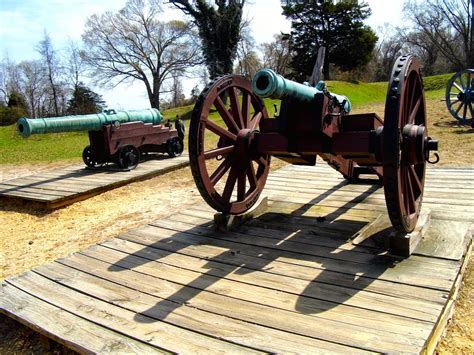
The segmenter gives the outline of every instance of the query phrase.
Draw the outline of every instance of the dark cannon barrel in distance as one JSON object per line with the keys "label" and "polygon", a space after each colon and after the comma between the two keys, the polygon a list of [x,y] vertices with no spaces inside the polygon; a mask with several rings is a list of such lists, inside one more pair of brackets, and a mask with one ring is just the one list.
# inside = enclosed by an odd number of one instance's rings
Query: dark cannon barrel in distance
{"label": "dark cannon barrel in distance", "polygon": [[104,125],[117,123],[136,122],[140,121],[146,123],[151,123],[155,125],[160,124],[163,118],[162,114],[157,109],[152,108],[148,109],[120,111],[109,110],[102,113],[85,115],[75,115],[59,117],[39,118],[34,119],[24,118],[20,118],[17,123],[17,129],[20,135],[26,138],[33,134],[84,131],[96,131],[101,130]]}

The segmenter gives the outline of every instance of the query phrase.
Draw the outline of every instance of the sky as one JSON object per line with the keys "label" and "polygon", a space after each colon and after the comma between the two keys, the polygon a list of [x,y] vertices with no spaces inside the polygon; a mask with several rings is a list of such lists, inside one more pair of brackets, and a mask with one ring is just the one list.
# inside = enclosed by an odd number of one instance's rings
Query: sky
{"label": "sky", "polygon": [[[34,47],[44,38],[44,31],[48,33],[56,50],[60,50],[66,47],[69,39],[80,42],[85,21],[93,14],[101,14],[107,11],[115,12],[124,7],[126,0],[0,0],[0,60],[8,56],[11,61],[18,62],[25,60],[38,59],[39,56]],[[289,32],[290,24],[281,14],[280,0],[250,0],[243,9],[251,20],[252,34],[258,44],[272,41],[274,35],[281,32]],[[122,85],[112,90],[93,87],[93,90],[102,95],[109,108],[122,109],[134,109],[150,107],[143,84],[139,82],[132,85]],[[402,0],[367,0],[373,13],[366,23],[376,30],[386,23],[397,25],[401,23]],[[165,16],[166,20],[183,17],[179,10],[167,10]],[[196,82],[188,82],[184,87],[184,92],[187,97]]]}

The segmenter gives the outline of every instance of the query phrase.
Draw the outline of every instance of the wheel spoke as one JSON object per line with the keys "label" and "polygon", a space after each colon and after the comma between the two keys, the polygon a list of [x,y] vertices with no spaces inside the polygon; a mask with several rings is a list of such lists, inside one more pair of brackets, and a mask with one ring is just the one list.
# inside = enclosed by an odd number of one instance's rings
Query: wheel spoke
{"label": "wheel spoke", "polygon": [[471,115],[471,119],[474,119],[474,112],[473,107],[471,102],[469,102],[469,106]]}
{"label": "wheel spoke", "polygon": [[210,120],[204,121],[206,126],[209,130],[223,138],[227,138],[233,141],[236,141],[236,135],[222,127]]}
{"label": "wheel spoke", "polygon": [[234,151],[234,146],[232,145],[230,146],[217,148],[207,151],[203,153],[206,160],[214,158],[218,156],[223,156],[228,154]]}
{"label": "wheel spoke", "polygon": [[405,190],[407,201],[407,212],[410,214],[415,212],[416,211],[415,206],[415,198],[410,177],[409,171],[405,170],[406,181],[405,183],[406,187]]}
{"label": "wheel spoke", "polygon": [[214,186],[216,185],[218,181],[222,178],[229,169],[231,165],[232,160],[230,156],[227,156],[210,177],[211,184]]}
{"label": "wheel spoke", "polygon": [[246,173],[249,181],[250,187],[251,190],[255,189],[257,185],[257,179],[254,167],[251,161],[248,164]]}
{"label": "wheel spoke", "polygon": [[406,116],[404,117],[408,117],[408,121],[404,124],[410,123],[411,115],[411,114],[413,111],[413,104],[415,99],[415,95],[417,92],[417,81],[415,76],[413,76],[414,80],[414,83],[412,88],[411,89],[411,96],[409,102],[409,104],[405,106],[407,110],[408,111]]}
{"label": "wheel spoke", "polygon": [[246,169],[241,169],[239,172],[238,176],[237,187],[237,199],[238,201],[242,201],[245,199],[246,185]]}
{"label": "wheel spoke", "polygon": [[463,91],[462,89],[463,92],[466,87],[466,83],[465,85],[463,74],[462,75],[461,73],[460,78],[461,85],[463,89]]}
{"label": "wheel spoke", "polygon": [[267,161],[264,157],[260,157],[255,161],[260,165],[266,166],[267,165]]}
{"label": "wheel spoke", "polygon": [[258,112],[253,118],[250,123],[250,128],[251,130],[255,130],[259,124],[262,117],[262,112]]}
{"label": "wheel spoke", "polygon": [[416,184],[417,190],[417,195],[421,193],[422,190],[423,192],[423,186],[414,168],[414,166],[410,165],[409,168],[409,173],[411,177],[411,182]]}
{"label": "wheel spoke", "polygon": [[457,88],[460,92],[463,92],[464,91],[462,87],[461,87],[455,82],[453,82],[453,86]]}
{"label": "wheel spoke", "polygon": [[467,109],[468,105],[466,104],[464,105],[463,116],[463,120],[465,120],[467,115]]}
{"label": "wheel spoke", "polygon": [[251,99],[250,95],[246,92],[243,92],[242,101],[242,113],[244,125],[245,128],[247,128],[249,124],[249,117],[251,105]]}
{"label": "wheel spoke", "polygon": [[409,119],[407,123],[415,123],[415,118],[418,112],[421,102],[421,96],[417,101],[414,108],[413,109],[410,114]]}
{"label": "wheel spoke", "polygon": [[456,109],[455,113],[457,116],[459,112],[464,105],[464,102],[461,102],[461,103],[457,109]]}
{"label": "wheel spoke", "polygon": [[239,106],[237,93],[235,88],[231,87],[229,90],[229,96],[232,113],[232,116],[236,119],[238,124],[237,124],[241,129],[245,128],[245,126],[242,118],[242,114],[240,110],[240,106]]}
{"label": "wheel spoke", "polygon": [[237,133],[239,129],[234,119],[229,112],[225,106],[225,105],[220,97],[221,96],[217,96],[214,102],[214,105],[225,123],[230,131]]}
{"label": "wheel spoke", "polygon": [[231,196],[238,176],[236,165],[234,163],[231,168],[229,172],[222,196],[222,197],[226,202],[230,201]]}

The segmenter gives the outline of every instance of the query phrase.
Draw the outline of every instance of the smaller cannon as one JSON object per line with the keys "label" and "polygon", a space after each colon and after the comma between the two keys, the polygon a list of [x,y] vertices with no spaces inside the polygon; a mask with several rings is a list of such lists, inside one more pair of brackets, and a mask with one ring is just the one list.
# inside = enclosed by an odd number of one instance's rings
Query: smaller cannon
{"label": "smaller cannon", "polygon": [[447,107],[452,116],[464,125],[469,118],[471,121],[471,127],[474,127],[474,111],[473,107],[474,99],[474,69],[466,69],[459,72],[452,76],[448,83],[446,90],[446,101]]}
{"label": "smaller cannon", "polygon": [[83,149],[83,161],[90,168],[100,168],[108,163],[115,162],[123,169],[129,170],[137,167],[141,155],[150,152],[168,153],[170,157],[180,156],[183,150],[184,125],[179,119],[175,123],[175,128],[169,123],[165,125],[161,124],[163,117],[157,109],[123,111],[107,110],[100,114],[79,115],[31,119],[27,118],[20,118],[17,123],[17,129],[20,135],[27,137],[33,134],[42,134],[60,132],[88,131],[90,144]]}
{"label": "smaller cannon", "polygon": [[[189,143],[190,166],[197,187],[205,201],[218,211],[231,214],[242,214],[254,205],[264,187],[269,170],[271,155],[294,164],[315,166],[318,155],[351,182],[358,179],[360,175],[373,174],[383,183],[388,214],[395,229],[402,232],[411,232],[415,227],[419,216],[424,189],[426,162],[435,163],[440,159],[435,152],[435,161],[430,161],[430,152],[437,150],[438,142],[429,137],[422,80],[419,61],[411,55],[399,57],[392,70],[387,92],[384,121],[376,113],[349,114],[352,105],[347,97],[329,92],[321,80],[315,87],[290,81],[268,69],[258,72],[251,82],[242,76],[228,75],[216,79],[206,87],[195,104],[190,124]],[[281,100],[280,113],[274,117],[269,117],[262,100],[265,96]],[[216,121],[210,118],[211,110],[216,110],[220,118]],[[226,105],[222,98],[228,96],[230,104]]]}

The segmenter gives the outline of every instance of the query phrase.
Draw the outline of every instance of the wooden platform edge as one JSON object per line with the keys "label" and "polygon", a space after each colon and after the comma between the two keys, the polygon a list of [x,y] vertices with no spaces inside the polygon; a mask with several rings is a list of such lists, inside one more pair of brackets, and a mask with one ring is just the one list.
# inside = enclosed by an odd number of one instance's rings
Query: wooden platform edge
{"label": "wooden platform edge", "polygon": [[469,242],[467,246],[464,258],[460,265],[460,269],[454,283],[448,299],[443,310],[434,326],[432,331],[427,340],[420,354],[425,354],[430,355],[434,353],[438,344],[442,337],[449,320],[452,318],[454,310],[454,306],[457,299],[464,275],[470,260],[472,253],[472,248],[473,246],[472,239],[474,232],[474,225],[473,223],[466,233],[466,238],[469,238]]}
{"label": "wooden platform edge", "polygon": [[90,190],[72,196],[72,198],[66,197],[55,201],[47,202],[45,207],[50,210],[59,208],[77,202],[87,199],[104,192],[132,183],[142,181],[174,171],[185,167],[189,165],[189,160],[167,167],[160,169],[141,175],[136,176],[129,179],[120,181]]}
{"label": "wooden platform edge", "polygon": [[115,182],[104,186],[100,186],[92,189],[69,196],[64,197],[53,201],[40,201],[33,198],[25,198],[17,196],[8,196],[0,195],[0,198],[5,201],[23,202],[34,203],[39,208],[46,210],[52,210],[85,200],[104,192],[132,183],[142,181],[174,171],[189,166],[189,160],[177,164],[156,170],[124,180]]}

